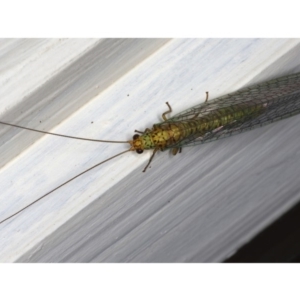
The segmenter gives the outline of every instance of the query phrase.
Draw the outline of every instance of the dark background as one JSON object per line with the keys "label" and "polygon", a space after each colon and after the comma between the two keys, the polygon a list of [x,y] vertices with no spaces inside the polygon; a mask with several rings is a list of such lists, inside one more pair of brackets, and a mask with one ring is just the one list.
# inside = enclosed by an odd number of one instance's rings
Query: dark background
{"label": "dark background", "polygon": [[232,256],[224,261],[228,263],[249,262],[275,263],[284,262],[300,262],[300,202],[282,216],[240,249]]}

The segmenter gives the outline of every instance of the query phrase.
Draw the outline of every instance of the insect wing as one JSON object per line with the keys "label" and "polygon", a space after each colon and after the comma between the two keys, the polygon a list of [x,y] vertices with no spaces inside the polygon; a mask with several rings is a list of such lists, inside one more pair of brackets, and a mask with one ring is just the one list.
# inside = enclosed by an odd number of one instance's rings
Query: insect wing
{"label": "insect wing", "polygon": [[203,143],[226,137],[262,126],[287,117],[300,113],[300,73],[286,76],[247,88],[241,90],[198,105],[191,108],[170,118],[167,122],[178,123],[183,122],[187,122],[191,120],[203,120],[203,122],[212,122],[218,118],[226,116],[226,113],[234,113],[243,116],[234,120],[223,126],[218,127],[203,134],[196,133],[185,138],[174,144],[169,148],[192,146]]}
{"label": "insect wing", "polygon": [[193,118],[196,114],[200,112],[205,114],[211,110],[214,110],[219,108],[232,106],[244,103],[254,102],[261,103],[265,103],[277,99],[281,96],[284,96],[299,92],[300,90],[300,73],[295,74],[286,76],[272,80],[237,91],[204,103],[200,104],[175,115],[167,121],[179,121]]}

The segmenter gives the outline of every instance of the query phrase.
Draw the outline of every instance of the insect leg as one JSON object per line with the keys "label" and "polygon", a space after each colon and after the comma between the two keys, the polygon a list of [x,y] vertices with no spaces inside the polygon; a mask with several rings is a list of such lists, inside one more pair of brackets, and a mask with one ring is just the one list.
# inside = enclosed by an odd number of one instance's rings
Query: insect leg
{"label": "insect leg", "polygon": [[206,91],[206,95],[205,104],[208,100],[209,96],[209,92]]}
{"label": "insect leg", "polygon": [[[209,96],[209,92],[206,92],[206,98],[204,102],[205,103],[207,103]],[[199,113],[198,113],[194,115],[191,119],[194,119],[198,117]]]}
{"label": "insect leg", "polygon": [[180,148],[173,148],[172,150],[172,154],[175,155],[178,153],[181,153],[182,149],[182,147],[178,147]]}
{"label": "insect leg", "polygon": [[146,170],[149,166],[151,162],[152,161],[155,154],[159,149],[157,148],[155,148],[153,152],[151,157],[150,157],[149,161],[143,171],[144,173]]}
{"label": "insect leg", "polygon": [[172,109],[168,102],[166,102],[167,106],[168,106],[169,110],[163,113],[162,116],[163,120],[166,121],[168,120],[166,116],[166,114],[173,112],[172,111]]}
{"label": "insect leg", "polygon": [[136,132],[142,134],[146,133],[152,130],[151,129],[147,128],[143,131],[136,130],[133,132]]}

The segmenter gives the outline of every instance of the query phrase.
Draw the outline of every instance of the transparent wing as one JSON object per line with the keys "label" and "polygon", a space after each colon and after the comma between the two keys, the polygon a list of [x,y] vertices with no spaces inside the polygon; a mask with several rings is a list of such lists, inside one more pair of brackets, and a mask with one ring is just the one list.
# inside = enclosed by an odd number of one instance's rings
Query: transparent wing
{"label": "transparent wing", "polygon": [[229,111],[238,113],[248,108],[260,107],[260,110],[248,110],[251,112],[244,116],[231,121],[230,123],[210,131],[206,132],[202,135],[198,134],[191,135],[181,140],[169,148],[191,146],[207,142],[226,137],[262,126],[287,117],[300,113],[300,73],[297,73],[276,79],[244,89],[238,91],[201,104],[175,115],[163,123],[175,123],[186,122],[192,119],[201,120],[208,122],[213,118],[220,116],[220,118]]}

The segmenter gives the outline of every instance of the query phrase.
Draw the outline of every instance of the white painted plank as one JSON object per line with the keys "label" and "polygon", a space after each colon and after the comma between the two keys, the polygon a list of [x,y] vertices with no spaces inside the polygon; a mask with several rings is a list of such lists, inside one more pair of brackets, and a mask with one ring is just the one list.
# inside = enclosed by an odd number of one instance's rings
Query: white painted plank
{"label": "white painted plank", "polygon": [[[7,73],[11,76],[9,82],[14,80],[14,85],[10,85],[6,98],[1,99],[1,120],[39,129],[46,130],[62,130],[53,127],[69,118],[73,120],[73,114],[116,81],[146,58],[163,46],[167,41],[162,39],[144,39],[134,40],[130,39],[86,40],[79,40],[66,40],[67,46],[61,47],[61,41],[51,40],[43,40],[39,43],[35,43],[30,40],[13,40],[15,47],[11,47],[10,51],[16,50],[10,56],[14,70],[8,69],[3,71],[3,86],[7,85]],[[46,136],[14,128],[2,127],[1,136],[1,146],[2,162],[4,166],[1,170],[1,210],[0,214],[2,219],[30,203],[33,197],[37,198],[66,177],[67,173],[60,177],[60,170],[62,166],[73,169],[77,159],[76,146],[76,141],[66,145],[65,140],[60,138],[48,140]],[[11,260],[22,254],[32,246],[31,242],[26,243],[28,236],[35,242],[30,226],[12,223],[8,231],[9,239],[4,239],[1,248],[1,255],[5,253],[9,256],[2,256],[4,261]],[[23,51],[18,49],[25,43],[32,46],[24,60],[19,59],[22,63],[20,69],[14,66],[15,55]],[[55,67],[49,68],[42,68],[43,75],[37,77],[28,75],[37,73],[46,61],[50,66],[52,61]],[[22,239],[12,233],[14,229],[25,228],[28,234],[24,234]],[[31,222],[32,212],[24,212],[25,222],[29,221],[34,228],[39,223]],[[51,229],[44,223],[49,230],[38,235],[41,239],[58,226],[56,225]],[[42,53],[40,60],[31,57],[31,53]],[[79,124],[67,129],[73,131],[74,135],[80,135],[76,131]],[[25,247],[18,248],[14,242],[29,245]],[[10,98],[18,98],[15,104],[11,106]],[[7,47],[10,41],[3,41],[3,48]],[[61,224],[69,217],[65,215],[61,218]],[[15,79],[13,74],[19,72],[23,71]],[[19,93],[13,91],[21,86]],[[87,126],[94,129],[88,120]],[[69,150],[64,149],[64,145],[70,146]],[[87,147],[88,143],[84,142],[82,146]],[[37,216],[41,217],[40,212],[36,212]],[[46,46],[52,50],[45,51]],[[103,112],[94,118],[101,116]]]}
{"label": "white painted plank", "polygon": [[[150,155],[129,153],[94,170],[53,193],[14,218],[1,225],[0,261],[64,261],[220,261],[237,249],[246,241],[299,200],[297,177],[298,142],[295,138],[298,116],[276,124],[202,146],[184,149],[181,155],[172,158],[168,153],[159,153],[146,174],[141,173]],[[236,90],[240,87],[297,71],[300,66],[295,64],[299,55],[299,40],[209,40],[176,40],[156,47],[151,56],[126,71],[122,77],[111,81],[108,88],[95,97],[86,97],[88,103],[82,103],[58,126],[54,128],[55,132],[85,137],[122,140],[130,140],[134,129],[144,129],[159,121],[166,108],[164,102],[169,101],[175,113],[204,101],[206,91],[210,91],[210,99]],[[83,170],[112,155],[126,149],[126,145],[95,144],[44,136],[1,169],[1,218],[7,216]],[[61,99],[77,93],[76,84],[60,92]],[[83,71],[78,73],[82,86],[90,90],[92,85],[86,84],[86,75]],[[127,47],[128,56],[137,56],[138,48],[134,45]],[[121,67],[127,60],[108,59],[108,63]],[[100,79],[94,71],[91,76],[91,81]],[[75,61],[72,66],[76,69],[80,64]],[[88,58],[98,57],[97,51]],[[112,51],[109,43],[106,54]],[[38,116],[35,111],[35,124]]]}

